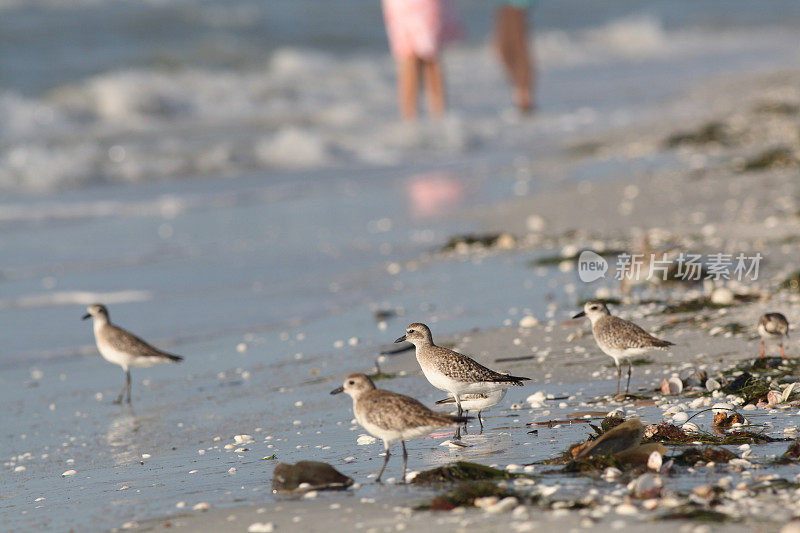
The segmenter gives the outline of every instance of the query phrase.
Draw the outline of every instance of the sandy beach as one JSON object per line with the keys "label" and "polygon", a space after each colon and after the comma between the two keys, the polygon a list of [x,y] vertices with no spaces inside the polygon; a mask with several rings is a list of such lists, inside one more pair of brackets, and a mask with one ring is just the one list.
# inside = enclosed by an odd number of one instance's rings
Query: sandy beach
{"label": "sandy beach", "polygon": [[[260,503],[213,505],[207,510],[179,510],[160,518],[119,525],[141,531],[174,529],[256,531],[356,529],[366,531],[488,530],[493,531],[578,531],[586,529],[640,531],[777,531],[800,513],[796,503],[796,467],[774,464],[789,442],[725,446],[746,460],[736,466],[712,463],[683,467],[661,476],[663,490],[656,499],[636,497],[630,474],[613,479],[598,474],[566,474],[542,464],[592,432],[585,423],[534,425],[582,411],[607,412],[617,409],[654,425],[670,418],[670,407],[680,406],[691,414],[707,404],[690,402],[698,394],[667,396],[659,391],[663,379],[703,370],[713,377],[755,359],[759,349],[754,327],[761,312],[778,310],[792,322],[797,318],[798,292],[782,287],[800,258],[796,242],[800,233],[797,129],[800,73],[789,71],[741,79],[734,90],[720,94],[727,81],[696,88],[687,98],[708,100],[708,114],[643,124],[564,147],[566,168],[614,161],[620,175],[609,180],[568,182],[460,216],[480,222],[481,231],[513,234],[514,242],[492,247],[462,246],[449,251],[427,253],[394,269],[396,276],[407,270],[432,272],[437,264],[484,264],[500,258],[517,262],[540,261],[533,269],[561,269],[573,277],[556,281],[551,290],[566,290],[569,298],[552,304],[544,315],[522,322],[525,309],[509,309],[503,326],[446,334],[438,339],[492,367],[534,378],[524,389],[512,389],[504,403],[489,414],[486,433],[466,435],[467,448],[441,448],[442,434],[409,444],[414,470],[463,459],[514,471],[533,464],[534,483],[500,482],[536,499],[534,504],[524,500],[500,513],[473,508],[439,512],[414,509],[449,488],[372,484],[380,445],[356,446],[355,437],[335,443],[340,449],[331,464],[358,482],[348,491],[267,497]],[[582,284],[567,255],[580,248],[636,250],[645,233],[654,248],[670,242],[685,250],[732,253],[758,251],[765,257],[756,281],[640,286],[623,295],[615,279]],[[586,322],[569,319],[583,300],[596,294],[618,300],[612,311],[677,344],[670,352],[653,352],[633,368],[633,389],[645,399],[613,400],[615,370],[610,359],[597,350]],[[380,369],[399,378],[379,381],[379,386],[415,395],[430,403],[437,398],[424,381],[412,356],[408,354],[384,359]],[[781,440],[800,424],[797,406],[752,406],[742,411],[756,430]],[[258,443],[236,463],[240,473],[259,477],[251,489],[269,494],[270,470],[249,458],[270,451]],[[344,373],[327,370],[295,392],[297,398],[312,390],[332,388]],[[326,400],[319,417],[349,423],[351,403]],[[751,161],[777,146],[788,147],[794,158],[752,169]],[[719,138],[669,141],[673,136],[708,131],[708,123],[721,124]],[[410,313],[390,320],[385,343],[420,313]],[[688,505],[720,513],[692,520],[672,511]],[[721,300],[685,310],[668,308],[714,294]],[[699,487],[723,487],[717,500],[701,499]],[[693,418],[700,426],[711,427],[711,413]],[[366,371],[374,348],[359,355]],[[542,402],[534,407],[529,397],[542,390]],[[278,451],[279,459],[294,462],[290,451]],[[321,422],[310,427],[325,434],[327,425]],[[400,464],[391,461],[388,473],[395,475]],[[303,441],[298,432],[284,447]],[[666,457],[677,455],[682,448],[672,446]],[[735,398],[719,394],[713,402]],[[793,372],[780,383],[795,381]],[[786,353],[796,355],[791,341]]]}

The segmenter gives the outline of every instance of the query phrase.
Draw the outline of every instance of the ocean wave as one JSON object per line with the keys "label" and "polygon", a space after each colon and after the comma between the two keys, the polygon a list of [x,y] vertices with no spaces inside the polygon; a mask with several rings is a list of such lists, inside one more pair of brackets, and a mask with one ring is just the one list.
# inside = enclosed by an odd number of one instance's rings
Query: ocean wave
{"label": "ocean wave", "polygon": [[[0,96],[0,189],[37,192],[80,187],[99,182],[129,183],[190,177],[231,176],[277,169],[305,169],[358,164],[385,165],[433,154],[459,154],[485,146],[513,148],[540,134],[574,126],[573,109],[562,113],[540,113],[535,121],[517,120],[497,112],[509,95],[503,76],[488,46],[459,45],[446,52],[446,66],[453,109],[445,120],[403,124],[397,120],[393,62],[385,54],[358,54],[345,57],[317,50],[286,48],[275,51],[263,66],[241,70],[189,69],[165,70],[140,68],[110,71],[56,89],[33,99],[5,90]],[[702,32],[668,31],[653,16],[619,19],[603,26],[572,33],[554,30],[535,33],[535,51],[544,76],[559,70],[618,63],[651,61],[683,54],[690,56],[722,46],[732,50],[749,47],[754,40],[745,35],[720,43],[720,36]],[[580,116],[600,116],[594,111]]]}
{"label": "ocean wave", "polygon": [[0,299],[0,310],[74,305],[89,305],[99,302],[106,304],[128,303],[149,301],[154,297],[150,291],[138,290],[123,290],[110,292],[76,291],[57,291],[39,294],[28,295],[12,298]]}

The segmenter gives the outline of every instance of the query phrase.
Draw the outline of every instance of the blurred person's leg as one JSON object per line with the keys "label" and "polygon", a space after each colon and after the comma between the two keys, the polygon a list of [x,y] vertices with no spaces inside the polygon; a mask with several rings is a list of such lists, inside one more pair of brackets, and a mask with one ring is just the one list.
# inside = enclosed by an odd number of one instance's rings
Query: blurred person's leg
{"label": "blurred person's leg", "polygon": [[440,117],[444,114],[446,106],[446,102],[444,82],[441,63],[438,58],[433,60],[422,61],[422,65],[427,99],[428,112],[433,116]]}
{"label": "blurred person's leg", "polygon": [[533,106],[533,68],[528,48],[527,9],[509,4],[504,4],[496,9],[496,28],[495,35],[497,50],[511,82],[514,103],[523,112],[529,112]]}
{"label": "blurred person's leg", "polygon": [[418,114],[418,106],[417,102],[419,85],[418,73],[420,60],[415,56],[409,55],[407,56],[399,57],[397,61],[398,69],[398,94],[400,114],[403,120],[415,120]]}

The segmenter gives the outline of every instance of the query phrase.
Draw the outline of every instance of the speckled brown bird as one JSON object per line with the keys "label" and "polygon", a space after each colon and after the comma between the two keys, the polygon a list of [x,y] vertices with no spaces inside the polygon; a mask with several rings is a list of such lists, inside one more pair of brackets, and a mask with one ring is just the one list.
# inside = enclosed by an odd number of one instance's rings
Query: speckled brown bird
{"label": "speckled brown bird", "polygon": [[789,336],[789,322],[783,314],[779,313],[766,313],[761,316],[757,326],[757,330],[761,338],[761,348],[760,357],[765,357],[765,341],[777,340],[782,359],[786,357],[783,347],[783,340]]}
{"label": "speckled brown bird", "polygon": [[585,316],[590,319],[594,338],[599,348],[606,354],[613,358],[618,371],[617,394],[620,392],[621,368],[620,362],[627,360],[628,364],[628,372],[626,388],[628,394],[631,375],[631,364],[630,359],[638,355],[642,355],[654,349],[665,350],[674,343],[656,338],[637,325],[631,322],[610,314],[606,305],[600,301],[587,301],[584,306],[584,310],[576,314],[573,318],[577,318]]}
{"label": "speckled brown bird", "polygon": [[457,417],[435,412],[413,398],[386,390],[378,389],[367,375],[360,373],[347,375],[343,385],[332,391],[331,394],[346,393],[353,399],[353,409],[356,420],[370,434],[383,440],[386,453],[383,465],[376,480],[380,481],[389,460],[391,442],[400,441],[403,453],[403,468],[401,482],[405,482],[408,457],[404,441],[426,435],[438,428],[453,426],[459,426],[467,421],[467,417]]}
{"label": "speckled brown bird", "polygon": [[111,323],[108,312],[105,306],[101,304],[93,304],[88,307],[83,319],[92,318],[95,338],[97,347],[103,358],[110,362],[121,366],[125,374],[125,383],[114,403],[120,404],[127,390],[127,403],[131,404],[131,384],[130,367],[149,367],[161,363],[182,361],[183,357],[159,350],[131,333]]}
{"label": "speckled brown bird", "polygon": [[[427,325],[420,323],[412,323],[406,329],[406,334],[395,341],[396,343],[406,341],[412,343],[415,347],[416,358],[427,380],[435,387],[451,394],[456,404],[458,417],[463,414],[461,398],[464,394],[482,394],[489,393],[512,386],[522,386],[523,382],[531,379],[497,372],[482,365],[465,355],[436,345],[433,340],[431,332]],[[460,426],[456,430],[454,439],[461,439]]]}

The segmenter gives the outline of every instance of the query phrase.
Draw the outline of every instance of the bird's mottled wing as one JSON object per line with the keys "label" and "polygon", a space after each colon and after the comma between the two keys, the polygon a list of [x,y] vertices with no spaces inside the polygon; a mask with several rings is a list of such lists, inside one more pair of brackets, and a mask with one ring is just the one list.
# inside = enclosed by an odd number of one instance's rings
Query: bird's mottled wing
{"label": "bird's mottled wing", "polygon": [[442,426],[455,425],[449,416],[434,412],[415,399],[399,394],[384,390],[376,389],[368,393],[359,400],[359,408],[367,422],[386,430],[395,431],[407,430],[411,428],[423,426]]}
{"label": "bird's mottled wing", "polygon": [[433,346],[435,358],[434,363],[439,371],[455,380],[464,382],[497,381],[504,381],[508,380],[509,376],[496,372],[478,363],[472,359],[460,353],[437,346]]}
{"label": "bird's mottled wing", "polygon": [[653,347],[662,348],[673,344],[669,342],[661,340],[651,335],[637,325],[633,323],[613,315],[608,315],[598,320],[593,330],[593,334],[598,342],[619,350]]}
{"label": "bird's mottled wing", "polygon": [[150,345],[140,338],[127,331],[112,324],[106,325],[106,334],[107,342],[115,349],[119,351],[125,352],[137,357],[149,357],[168,358],[172,359],[176,356],[160,350]]}
{"label": "bird's mottled wing", "polygon": [[775,335],[786,335],[789,329],[787,320],[784,315],[777,313],[769,313],[764,316],[765,320],[763,320],[765,330],[769,333]]}

